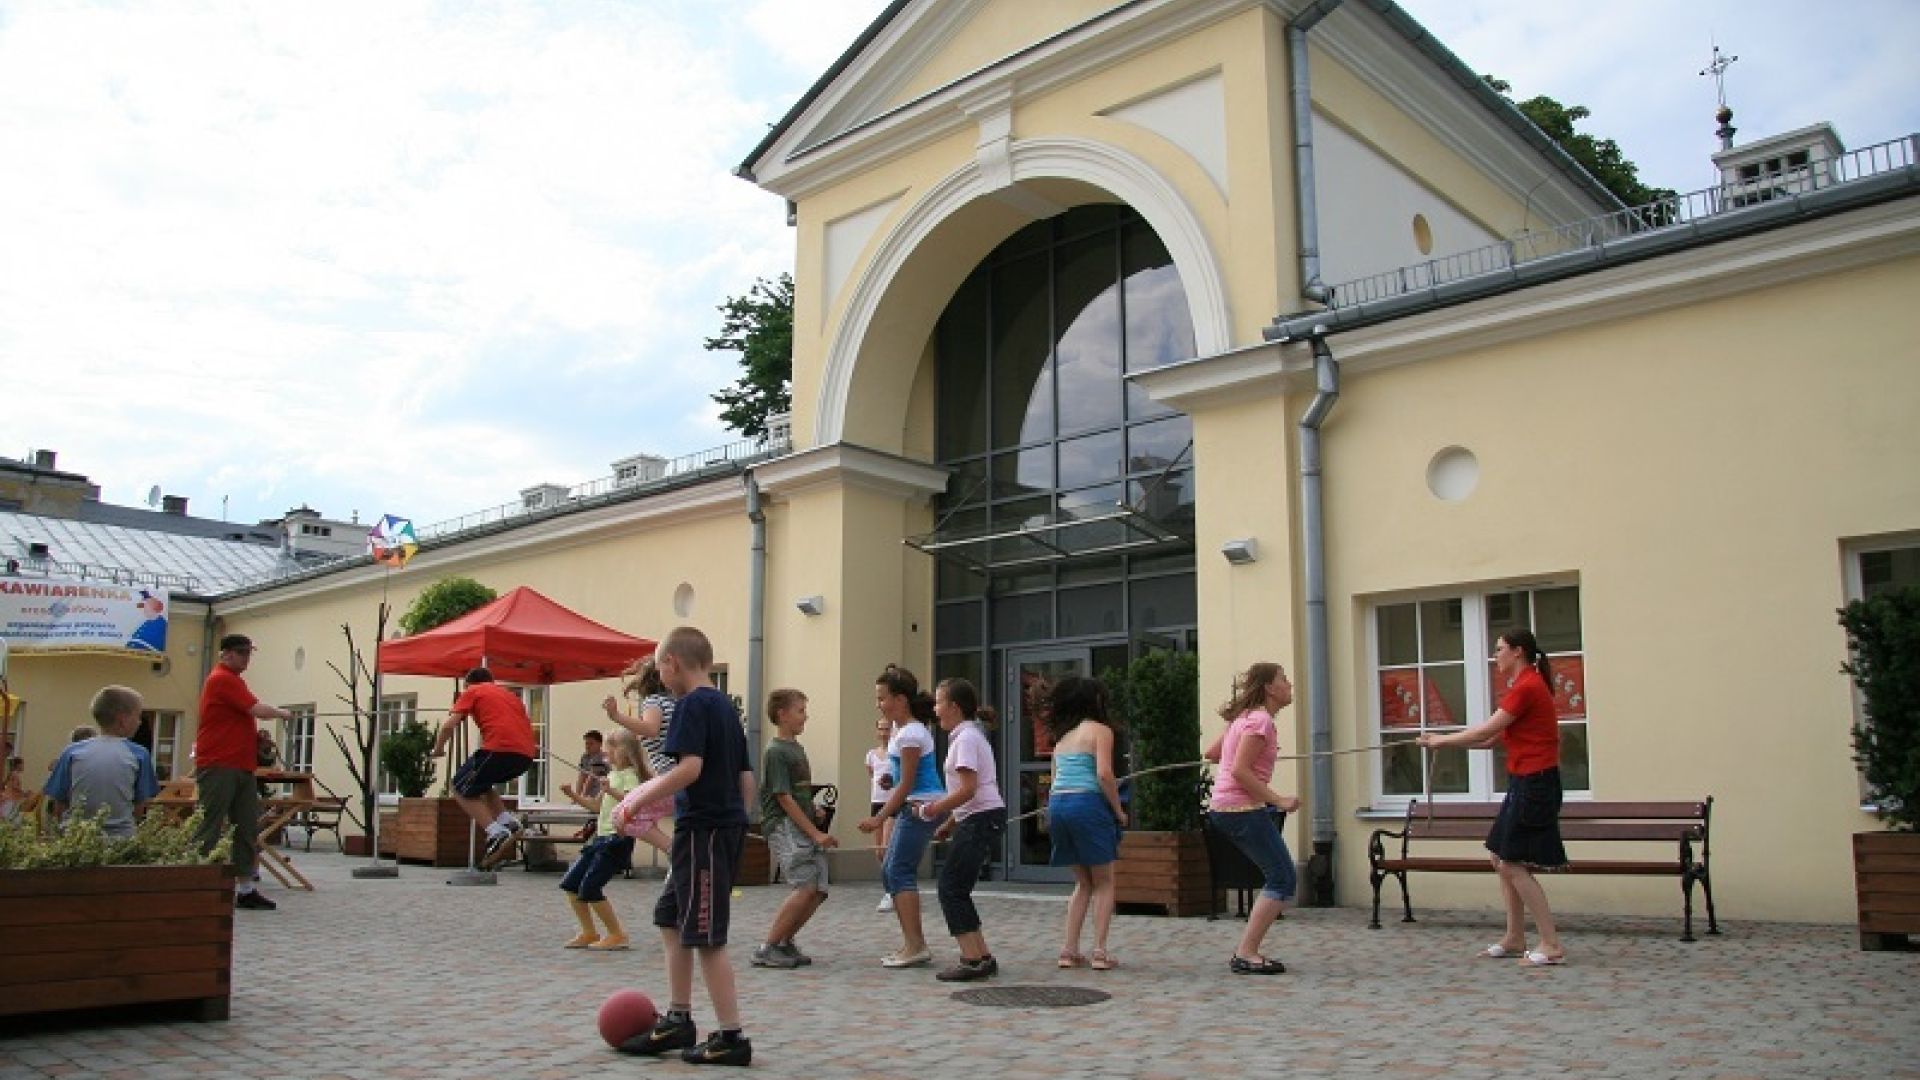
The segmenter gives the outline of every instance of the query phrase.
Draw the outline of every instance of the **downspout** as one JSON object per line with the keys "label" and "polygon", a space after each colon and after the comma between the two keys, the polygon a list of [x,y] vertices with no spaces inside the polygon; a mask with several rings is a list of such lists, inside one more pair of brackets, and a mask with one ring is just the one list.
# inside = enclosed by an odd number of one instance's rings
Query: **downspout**
{"label": "downspout", "polygon": [[1321,276],[1317,222],[1317,200],[1314,183],[1312,119],[1307,33],[1320,20],[1339,6],[1342,0],[1317,0],[1290,22],[1287,29],[1290,75],[1290,99],[1294,140],[1296,226],[1299,249],[1301,295],[1314,303],[1325,304],[1330,295]]}
{"label": "downspout", "polygon": [[[1331,758],[1330,658],[1327,619],[1320,428],[1338,398],[1338,369],[1325,339],[1316,336],[1312,342],[1317,393],[1299,422],[1301,502],[1306,605],[1308,709],[1312,752],[1310,771],[1312,849],[1308,862],[1303,902],[1309,906],[1331,906],[1335,903],[1333,850],[1335,838]],[[1325,304],[1330,295],[1321,276],[1307,32],[1340,4],[1341,0],[1316,0],[1291,21],[1287,30],[1290,66],[1290,99],[1294,136],[1296,215],[1302,296],[1315,304]]]}
{"label": "downspout", "polygon": [[747,678],[744,706],[749,751],[757,756],[760,746],[761,727],[760,704],[763,697],[764,668],[765,615],[766,519],[762,506],[760,489],[755,475],[750,471],[745,474],[747,514],[750,524]]}
{"label": "downspout", "polygon": [[1323,518],[1321,425],[1332,410],[1339,393],[1338,366],[1324,337],[1316,336],[1311,340],[1317,392],[1299,423],[1302,520],[1305,577],[1306,635],[1311,750],[1312,852],[1308,864],[1305,903],[1310,906],[1334,906],[1333,845],[1334,839],[1330,688],[1331,683]]}

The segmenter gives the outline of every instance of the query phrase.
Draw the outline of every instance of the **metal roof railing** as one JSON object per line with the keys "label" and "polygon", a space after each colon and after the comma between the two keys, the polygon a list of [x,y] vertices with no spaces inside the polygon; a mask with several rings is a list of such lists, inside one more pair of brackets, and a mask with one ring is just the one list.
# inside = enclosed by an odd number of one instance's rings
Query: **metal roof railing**
{"label": "metal roof railing", "polygon": [[1537,261],[1693,223],[1727,212],[1803,195],[1876,176],[1915,168],[1917,135],[1849,151],[1836,158],[1814,161],[1804,166],[1725,183],[1557,227],[1529,232],[1502,242],[1332,285],[1327,307],[1335,310],[1383,301]]}
{"label": "metal roof railing", "polygon": [[128,586],[150,585],[158,589],[194,594],[201,592],[201,580],[193,575],[139,570],[123,567],[28,556],[6,558],[5,571],[8,576],[29,575],[43,577],[60,577]]}
{"label": "metal roof railing", "polygon": [[569,487],[562,496],[531,503],[528,499],[498,505],[418,528],[416,534],[422,541],[446,539],[471,530],[583,508],[655,488],[680,483],[703,474],[718,474],[734,471],[742,466],[788,453],[791,436],[770,435],[765,437],[737,441],[676,457],[627,477],[607,476]]}

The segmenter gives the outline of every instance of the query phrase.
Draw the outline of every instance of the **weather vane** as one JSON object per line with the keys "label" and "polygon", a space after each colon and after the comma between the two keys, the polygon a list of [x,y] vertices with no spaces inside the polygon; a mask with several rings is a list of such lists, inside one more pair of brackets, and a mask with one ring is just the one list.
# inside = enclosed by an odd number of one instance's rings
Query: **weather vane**
{"label": "weather vane", "polygon": [[1717,44],[1712,43],[1712,59],[1709,65],[1699,73],[1702,77],[1710,75],[1715,79],[1718,105],[1715,117],[1719,125],[1715,132],[1719,139],[1722,150],[1731,150],[1736,130],[1732,124],[1733,111],[1726,104],[1724,76],[1726,71],[1740,57],[1723,55]]}
{"label": "weather vane", "polygon": [[1723,55],[1716,43],[1712,47],[1712,59],[1709,65],[1698,73],[1702,76],[1712,76],[1716,81],[1717,104],[1723,108],[1726,104],[1724,73],[1740,57]]}

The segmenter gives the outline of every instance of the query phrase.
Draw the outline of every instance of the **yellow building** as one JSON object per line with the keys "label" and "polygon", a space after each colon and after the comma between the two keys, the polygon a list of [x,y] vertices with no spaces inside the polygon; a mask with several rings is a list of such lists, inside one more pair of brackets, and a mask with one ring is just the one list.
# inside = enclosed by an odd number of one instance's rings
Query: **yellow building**
{"label": "yellow building", "polygon": [[[792,452],[437,539],[391,581],[365,563],[214,597],[213,622],[261,644],[248,680],[265,699],[331,711],[345,623],[366,641],[383,589],[402,608],[422,585],[450,572],[538,590],[598,621],[644,635],[690,621],[712,634],[736,695],[792,684],[812,695],[814,770],[859,801],[875,673],[896,660],[927,677],[966,674],[1003,708],[1002,786],[1030,810],[1047,765],[1019,708],[1024,684],[1071,670],[1102,671],[1149,647],[1199,651],[1208,739],[1234,673],[1261,659],[1282,661],[1300,686],[1283,750],[1369,748],[1276,777],[1308,803],[1287,825],[1293,849],[1340,904],[1367,902],[1365,838],[1426,786],[1412,736],[1487,716],[1491,637],[1516,623],[1537,631],[1557,665],[1570,799],[1715,799],[1712,864],[1719,911],[1731,917],[1847,921],[1854,913],[1847,834],[1872,826],[1849,756],[1852,706],[1834,610],[1851,595],[1920,576],[1919,328],[1900,311],[1920,286],[1920,215],[1912,138],[1847,154],[1824,126],[1749,161],[1730,147],[1722,186],[1650,212],[1629,213],[1391,2],[915,0],[890,8],[751,152],[740,173],[787,202],[796,227]],[[1556,907],[1668,916],[1676,909],[1673,881],[1585,877],[1552,884]],[[1430,783],[1441,799],[1497,800],[1503,779],[1490,753],[1439,753]],[[549,745],[567,757],[596,717],[605,686],[555,687],[545,699]],[[1436,876],[1418,883],[1424,904],[1491,907],[1490,881]],[[1014,877],[1047,879],[1044,841],[1031,826],[1012,832],[1004,859]],[[394,709],[439,713],[449,687],[393,679]],[[344,775],[319,738],[318,769],[338,788]]]}

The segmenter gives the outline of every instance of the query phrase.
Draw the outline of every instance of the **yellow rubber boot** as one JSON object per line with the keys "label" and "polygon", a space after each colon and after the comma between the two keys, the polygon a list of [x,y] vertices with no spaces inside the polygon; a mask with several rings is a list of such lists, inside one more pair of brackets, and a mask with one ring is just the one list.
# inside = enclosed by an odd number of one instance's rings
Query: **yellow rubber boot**
{"label": "yellow rubber boot", "polygon": [[593,913],[598,915],[608,932],[596,942],[587,947],[594,951],[626,951],[630,945],[630,939],[624,931],[610,901],[602,900],[587,905]]}
{"label": "yellow rubber boot", "polygon": [[601,939],[594,926],[589,905],[575,897],[569,895],[569,903],[582,930],[577,936],[565,943],[564,948],[577,949],[591,947]]}

